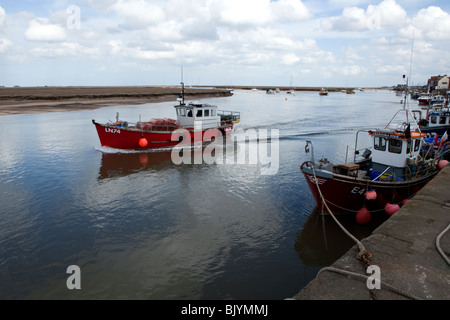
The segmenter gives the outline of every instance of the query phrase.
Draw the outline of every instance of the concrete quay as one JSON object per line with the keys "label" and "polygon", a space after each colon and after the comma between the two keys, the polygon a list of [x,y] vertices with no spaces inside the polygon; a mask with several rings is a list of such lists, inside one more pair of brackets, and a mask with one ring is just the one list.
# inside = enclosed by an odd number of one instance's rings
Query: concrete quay
{"label": "concrete quay", "polygon": [[360,241],[366,249],[372,254],[369,265],[379,267],[380,289],[374,288],[376,273],[369,272],[364,263],[356,257],[361,249],[356,245],[329,267],[323,268],[313,280],[296,295],[291,299],[298,300],[432,300],[450,300],[450,266],[438,249],[438,246],[448,260],[450,256],[450,230],[446,230],[450,223],[450,165],[447,165],[438,175],[416,194],[414,198],[374,231],[370,236]]}

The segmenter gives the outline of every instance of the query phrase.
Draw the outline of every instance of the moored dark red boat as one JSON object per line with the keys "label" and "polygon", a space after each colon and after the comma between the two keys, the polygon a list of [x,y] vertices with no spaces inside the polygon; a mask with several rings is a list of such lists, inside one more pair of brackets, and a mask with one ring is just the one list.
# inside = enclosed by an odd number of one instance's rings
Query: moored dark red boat
{"label": "moored dark red boat", "polygon": [[[401,109],[394,117],[385,128],[367,131],[362,130],[357,133],[354,157],[352,162],[337,164],[330,163],[326,158],[315,162],[311,141],[307,141],[305,151],[311,155],[311,160],[303,163],[300,168],[317,203],[319,212],[337,214],[341,213],[356,214],[356,218],[361,213],[384,211],[390,214],[394,213],[407,201],[429,182],[448,162],[441,159],[442,149],[436,151],[425,143],[426,134],[421,132],[419,127],[416,123],[404,122],[393,124],[393,120],[400,114],[404,113],[406,119],[413,120],[414,118],[407,109]],[[359,149],[357,145],[358,141],[358,135],[362,132],[366,132],[371,139],[371,146]],[[366,216],[362,221],[368,222],[371,218]]]}

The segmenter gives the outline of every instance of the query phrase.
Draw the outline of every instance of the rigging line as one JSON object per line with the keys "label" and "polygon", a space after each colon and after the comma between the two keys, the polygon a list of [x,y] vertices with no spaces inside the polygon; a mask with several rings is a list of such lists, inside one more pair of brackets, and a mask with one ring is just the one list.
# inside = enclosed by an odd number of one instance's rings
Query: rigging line
{"label": "rigging line", "polygon": [[412,46],[411,50],[410,67],[410,74],[411,84],[412,82],[412,70],[413,58],[414,44],[415,34],[415,30],[413,26]]}

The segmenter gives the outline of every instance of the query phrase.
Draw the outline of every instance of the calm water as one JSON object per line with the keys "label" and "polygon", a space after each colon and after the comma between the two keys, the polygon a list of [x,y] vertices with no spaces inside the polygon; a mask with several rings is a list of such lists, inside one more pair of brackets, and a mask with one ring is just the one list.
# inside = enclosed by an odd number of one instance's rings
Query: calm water
{"label": "calm water", "polygon": [[[400,98],[387,91],[366,91],[351,95],[332,93],[327,98],[314,93],[278,94],[274,95],[237,91],[233,97],[206,99],[202,101],[217,105],[219,109],[241,111],[241,122],[238,128],[256,130],[279,129],[279,165],[276,175],[262,175],[260,164],[209,164],[174,165],[169,152],[120,153],[101,148],[91,118],[103,123],[114,119],[117,111],[124,120],[134,121],[156,117],[176,117],[172,102],[133,106],[110,107],[90,111],[4,116],[0,118],[0,299],[284,299],[293,296],[314,278],[321,267],[331,264],[355,244],[330,220],[317,216],[313,198],[299,169],[300,164],[308,159],[304,152],[305,140],[313,140],[316,159],[324,156],[333,161],[344,161],[347,145],[353,145],[356,129],[383,126],[400,106]],[[81,290],[68,290],[66,268],[75,264],[81,268]],[[369,226],[357,226],[351,217],[342,219],[351,232],[360,237],[367,236],[382,220],[376,220]]]}

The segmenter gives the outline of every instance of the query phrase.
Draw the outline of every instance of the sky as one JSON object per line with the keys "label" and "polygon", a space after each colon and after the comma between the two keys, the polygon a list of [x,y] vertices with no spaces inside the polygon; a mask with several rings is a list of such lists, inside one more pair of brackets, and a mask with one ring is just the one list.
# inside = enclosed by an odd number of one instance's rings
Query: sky
{"label": "sky", "polygon": [[429,76],[450,74],[450,1],[408,0],[369,1],[365,0],[116,0],[0,0],[0,86],[93,86],[176,85],[180,83],[183,68],[183,81],[188,85],[263,86],[368,87],[389,86],[404,83],[402,76],[406,75],[412,85],[425,85]]}

